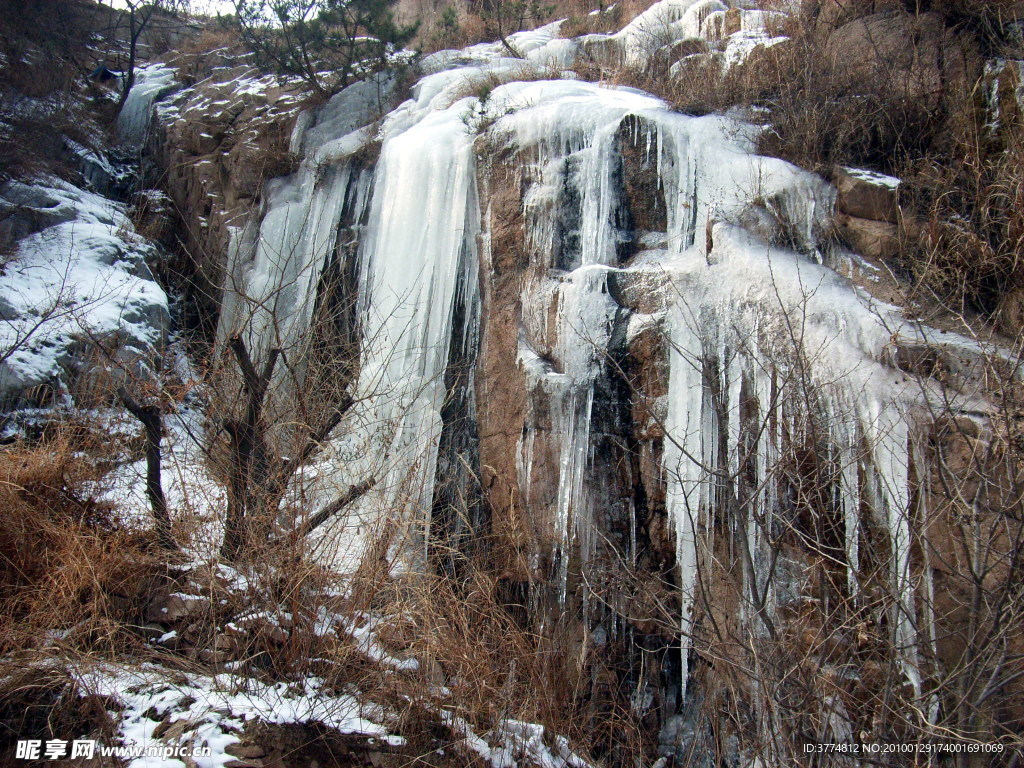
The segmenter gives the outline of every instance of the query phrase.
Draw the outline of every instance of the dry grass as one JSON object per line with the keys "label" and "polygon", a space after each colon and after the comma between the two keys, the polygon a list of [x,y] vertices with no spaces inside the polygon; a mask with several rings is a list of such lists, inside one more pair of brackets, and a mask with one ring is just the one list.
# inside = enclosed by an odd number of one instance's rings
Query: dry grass
{"label": "dry grass", "polygon": [[14,742],[21,739],[67,739],[69,734],[82,734],[97,733],[109,737],[114,730],[108,710],[114,704],[94,696],[85,695],[64,665],[29,663],[27,658],[15,656],[4,659],[0,666],[0,758],[8,758],[13,765]]}
{"label": "dry grass", "polygon": [[238,65],[251,57],[246,54],[237,29],[227,24],[208,20],[197,34],[190,36],[180,44],[167,61],[178,69],[178,77],[187,85],[191,85],[210,76],[217,67]]}
{"label": "dry grass", "polygon": [[[577,754],[635,759],[657,742],[645,731],[623,697],[598,695],[617,672],[605,666],[579,615],[528,601],[526,585],[512,583],[495,571],[486,554],[475,560],[453,552],[433,556],[454,560],[454,576],[439,567],[394,578],[378,555],[387,549],[385,536],[357,574],[346,609],[352,615],[372,614],[388,618],[380,627],[379,642],[393,654],[418,660],[417,670],[395,674],[374,665],[353,665],[351,655],[333,670],[335,685],[348,682],[401,715],[400,731],[414,752],[437,744],[440,707],[465,720],[478,735],[497,737],[507,719],[543,724],[549,733],[566,736]],[[539,627],[542,615],[550,615],[542,631]]]}
{"label": "dry grass", "polygon": [[652,3],[645,0],[622,0],[618,2],[597,2],[585,0],[575,0],[560,4],[556,18],[566,17],[566,20],[561,29],[561,36],[568,38],[577,37],[588,34],[604,34],[616,32],[632,19],[652,5]]}
{"label": "dry grass", "polygon": [[0,506],[5,510],[0,520],[0,576],[4,585],[4,597],[0,604],[0,648],[7,652],[37,646],[49,630],[62,632],[65,641],[116,651],[131,638],[128,627],[136,624],[147,589],[160,569],[147,536],[122,529],[113,516],[110,508],[91,495],[99,474],[94,463],[83,458],[71,440],[59,437],[34,446],[16,445],[0,451]]}

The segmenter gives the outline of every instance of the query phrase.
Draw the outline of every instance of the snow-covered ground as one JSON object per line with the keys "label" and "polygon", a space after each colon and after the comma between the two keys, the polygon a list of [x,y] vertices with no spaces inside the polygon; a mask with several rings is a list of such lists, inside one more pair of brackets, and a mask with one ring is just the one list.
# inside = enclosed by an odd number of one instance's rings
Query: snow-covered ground
{"label": "snow-covered ground", "polygon": [[[404,741],[375,720],[382,718],[383,711],[376,705],[362,703],[353,695],[332,693],[324,688],[323,681],[311,678],[292,684],[269,684],[228,674],[216,675],[190,674],[186,677],[154,665],[132,666],[98,665],[79,672],[81,693],[105,697],[119,704],[117,741],[123,746],[170,744],[174,739],[161,740],[153,734],[163,720],[183,723],[175,746],[208,747],[210,755],[194,754],[191,759],[201,768],[220,768],[235,758],[225,750],[238,743],[247,721],[280,724],[318,723],[339,733],[360,735],[386,744],[399,745]],[[189,764],[178,758],[146,755],[129,760],[130,768],[180,767],[190,768]]]}

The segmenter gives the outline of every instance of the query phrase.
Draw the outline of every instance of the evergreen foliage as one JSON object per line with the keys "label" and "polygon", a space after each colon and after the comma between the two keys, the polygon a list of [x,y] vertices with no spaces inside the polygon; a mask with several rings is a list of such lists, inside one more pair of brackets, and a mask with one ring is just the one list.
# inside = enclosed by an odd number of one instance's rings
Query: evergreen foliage
{"label": "evergreen foliage", "polygon": [[402,25],[396,22],[390,8],[393,0],[235,0],[236,19],[243,42],[256,57],[258,65],[268,67],[279,74],[301,77],[323,98],[342,89],[356,77],[385,68],[416,33],[418,25]]}

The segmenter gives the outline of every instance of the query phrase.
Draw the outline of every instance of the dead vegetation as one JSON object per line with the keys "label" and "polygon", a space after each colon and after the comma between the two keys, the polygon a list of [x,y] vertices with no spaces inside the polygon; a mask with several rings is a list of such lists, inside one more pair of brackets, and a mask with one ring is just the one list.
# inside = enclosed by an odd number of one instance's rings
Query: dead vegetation
{"label": "dead vegetation", "polygon": [[105,102],[106,90],[100,86],[89,84],[85,77],[91,70],[87,50],[91,21],[78,2],[41,1],[28,6],[25,12],[4,13],[0,21],[0,182],[8,179],[48,173],[69,177],[77,171],[74,159],[65,147],[65,138],[94,149],[106,136],[102,116],[113,118],[113,104]]}
{"label": "dead vegetation", "polygon": [[1,642],[5,652],[42,643],[48,630],[112,647],[129,635],[146,583],[161,567],[147,535],[123,528],[108,505],[98,501],[89,488],[94,487],[101,474],[94,463],[81,456],[73,440],[60,435],[37,445],[8,446],[0,454],[0,493],[5,514],[0,518],[4,599],[0,605],[3,629]]}

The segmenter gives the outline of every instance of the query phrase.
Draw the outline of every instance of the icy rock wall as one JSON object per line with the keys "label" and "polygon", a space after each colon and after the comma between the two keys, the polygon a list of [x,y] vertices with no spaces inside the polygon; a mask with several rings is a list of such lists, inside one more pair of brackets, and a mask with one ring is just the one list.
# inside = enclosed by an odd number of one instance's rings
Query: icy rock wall
{"label": "icy rock wall", "polygon": [[[338,120],[300,118],[291,147],[305,156],[300,172],[272,184],[262,212],[235,241],[220,334],[246,332],[256,350],[297,343],[308,327],[325,266],[343,252],[356,274],[362,359],[352,408],[319,475],[341,488],[371,477],[377,483],[352,514],[364,523],[382,510],[407,523],[412,558],[425,555],[439,509],[436,479],[461,463],[480,479],[508,578],[552,590],[556,606],[582,599],[593,631],[640,631],[625,589],[592,602],[586,587],[609,562],[634,566],[644,549],[670,560],[677,591],[680,689],[685,693],[693,660],[688,653],[699,569],[717,547],[710,533],[723,521],[741,545],[732,552],[742,561],[744,621],[757,633],[773,622],[775,594],[768,572],[768,546],[786,506],[778,464],[797,443],[819,446],[833,471],[823,481],[843,517],[849,591],[856,593],[861,512],[865,501],[889,536],[891,581],[898,596],[892,623],[908,677],[916,684],[913,596],[909,576],[909,422],[914,399],[888,365],[893,336],[908,332],[893,308],[872,304],[828,267],[829,254],[819,246],[829,228],[834,192],[823,180],[753,151],[754,128],[729,116],[688,117],[635,90],[542,76],[598,44],[637,56],[641,26],[656,24],[675,37],[699,34],[724,10],[715,3],[664,2],[619,34],[575,41],[557,38],[557,24],[510,39],[527,61],[508,59],[502,45],[488,44],[426,56],[413,97],[389,112],[376,134],[363,128],[372,118],[356,85],[327,107]],[[374,169],[353,165],[377,138],[381,149]],[[743,17],[742,33],[764,31],[764,20]],[[464,461],[442,456],[440,445],[460,453]]]}
{"label": "icy rock wall", "polygon": [[101,401],[120,385],[136,386],[152,377],[151,360],[163,350],[169,325],[168,299],[146,263],[160,256],[154,244],[137,234],[122,205],[53,177],[43,177],[30,184],[11,180],[0,187],[0,216],[14,240],[13,252],[6,263],[0,293],[0,401],[5,407],[71,404],[78,389],[88,398]]}

